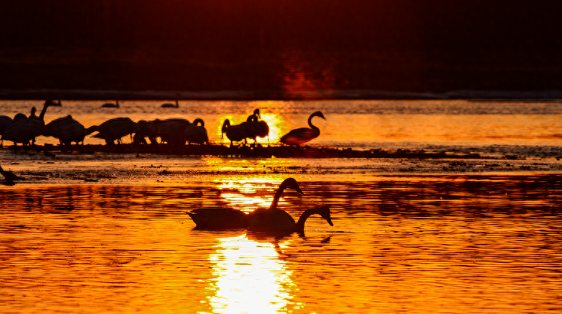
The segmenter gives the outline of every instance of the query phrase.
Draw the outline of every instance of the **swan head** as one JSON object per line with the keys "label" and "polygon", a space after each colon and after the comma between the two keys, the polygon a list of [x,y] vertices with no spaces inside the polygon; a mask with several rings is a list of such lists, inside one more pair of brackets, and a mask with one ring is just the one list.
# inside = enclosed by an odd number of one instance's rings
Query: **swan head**
{"label": "swan head", "polygon": [[198,118],[194,120],[192,124],[196,126],[197,126],[198,122],[199,123],[201,127],[204,127],[204,121],[200,118]]}
{"label": "swan head", "polygon": [[260,111],[259,109],[255,109],[253,113],[256,117],[257,115],[257,118],[261,118],[260,115]]}
{"label": "swan head", "polygon": [[326,119],[322,113],[323,112],[317,111],[315,112],[310,116],[313,117],[319,117],[325,120],[326,120]]}
{"label": "swan head", "polygon": [[315,212],[317,213],[323,218],[331,225],[329,226],[333,226],[333,224],[331,220],[331,216],[329,207],[327,206],[321,206],[316,208],[315,207]]}
{"label": "swan head", "polygon": [[294,178],[287,178],[281,183],[280,188],[283,189],[290,188],[296,190],[299,194],[304,195],[297,182]]}

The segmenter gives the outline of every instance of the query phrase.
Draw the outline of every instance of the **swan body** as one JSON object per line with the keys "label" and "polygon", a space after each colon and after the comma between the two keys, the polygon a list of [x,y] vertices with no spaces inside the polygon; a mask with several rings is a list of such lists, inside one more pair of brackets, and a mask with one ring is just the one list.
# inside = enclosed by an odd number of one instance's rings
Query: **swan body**
{"label": "swan body", "polygon": [[22,120],[16,123],[15,123],[8,128],[2,135],[2,140],[12,141],[16,146],[19,142],[25,146],[29,145],[35,138],[43,133],[43,128],[42,126],[27,120]]}
{"label": "swan body", "polygon": [[248,224],[247,215],[241,211],[230,208],[216,207],[207,207],[194,210],[188,213],[196,225],[196,229],[211,230],[219,230],[236,229],[247,228]]}
{"label": "swan body", "polygon": [[60,140],[61,136],[63,136],[63,129],[67,126],[74,123],[80,123],[74,119],[73,119],[71,115],[67,115],[67,116],[55,119],[48,123],[45,127],[44,134],[42,135],[47,136],[51,136],[56,138]]}
{"label": "swan body", "polygon": [[19,114],[16,115],[13,122],[2,134],[2,141],[5,140],[12,141],[16,147],[19,142],[26,146],[34,142],[36,137],[43,134],[45,126],[44,119],[47,109],[53,100],[49,99],[45,101],[45,102],[38,118],[35,114],[35,107],[32,108],[30,118],[22,118],[16,119]]}
{"label": "swan body", "polygon": [[77,122],[68,125],[63,128],[63,132],[59,138],[62,144],[69,146],[74,142],[77,144],[82,143],[84,146],[84,140],[86,136],[96,131],[95,127],[85,128],[81,123]]}
{"label": "swan body", "polygon": [[54,137],[58,139],[61,145],[71,145],[72,142],[76,142],[77,144],[81,142],[83,144],[85,136],[93,133],[96,129],[96,127],[91,127],[87,129],[79,122],[73,119],[71,115],[67,115],[66,117],[59,118],[52,121],[47,124],[44,131],[43,135],[50,136]]}
{"label": "swan body", "polygon": [[165,142],[171,145],[178,146],[185,143],[184,134],[185,129],[191,125],[191,124],[188,120],[180,118],[173,118],[169,119],[163,120],[159,123],[157,133],[160,138],[162,142]]}
{"label": "swan body", "polygon": [[248,228],[250,231],[264,233],[280,235],[289,234],[295,232],[304,233],[304,226],[307,219],[314,214],[318,214],[328,222],[332,227],[333,225],[331,220],[330,209],[326,206],[320,206],[305,210],[297,222],[286,212],[284,210],[278,209],[269,210],[259,209],[249,214],[248,221]]}
{"label": "swan body", "polygon": [[194,143],[201,144],[208,143],[209,141],[207,132],[204,126],[204,121],[198,117],[193,123],[184,130],[184,135],[185,139],[189,144]]}
{"label": "swan body", "polygon": [[179,96],[180,95],[176,94],[175,101],[175,103],[165,103],[160,106],[163,108],[179,108],[178,98]]}
{"label": "swan body", "polygon": [[139,131],[135,134],[134,141],[135,144],[146,143],[145,138],[149,139],[151,145],[157,145],[158,128],[161,121],[158,119],[150,121],[142,120],[138,121]]}
{"label": "swan body", "polygon": [[248,128],[246,124],[232,125],[231,124],[229,119],[226,119],[223,124],[222,128],[221,139],[225,133],[227,137],[230,141],[232,146],[233,146],[233,142],[245,141],[248,136]]}
{"label": "swan body", "polygon": [[117,101],[114,103],[105,103],[100,107],[107,108],[119,108],[119,100],[115,100]]}
{"label": "swan body", "polygon": [[133,122],[130,118],[125,117],[121,117],[108,120],[104,122],[98,126],[94,126],[88,129],[91,134],[95,131],[99,132],[92,137],[104,139],[108,145],[113,145],[116,139],[120,144],[121,138],[127,135],[132,134],[138,132],[139,127],[137,123]]}
{"label": "swan body", "polygon": [[261,118],[259,109],[255,109],[252,115],[248,117],[247,121],[242,124],[246,124],[248,128],[248,138],[254,139],[254,142],[258,142],[256,140],[257,137],[265,137],[269,135],[269,127],[266,121],[258,120]]}
{"label": "swan body", "polygon": [[7,116],[3,115],[1,116],[0,117],[0,135],[1,135],[14,123],[13,119]]}
{"label": "swan body", "polygon": [[308,120],[308,124],[311,128],[300,128],[292,130],[288,133],[281,137],[280,142],[289,145],[294,145],[299,146],[303,144],[312,140],[320,135],[320,131],[317,127],[312,124],[312,117],[319,117],[325,120],[327,119],[324,116],[319,110],[309,116]]}
{"label": "swan body", "polygon": [[[232,229],[247,228],[249,225],[249,218],[252,214],[246,214],[239,210],[233,209],[229,207],[208,207],[190,211],[189,215],[195,223],[197,229],[216,230]],[[269,208],[263,210],[276,210],[280,198],[285,189],[289,188],[294,189],[301,194],[303,194],[296,180],[292,178],[286,178],[281,184],[275,194],[272,203]]]}

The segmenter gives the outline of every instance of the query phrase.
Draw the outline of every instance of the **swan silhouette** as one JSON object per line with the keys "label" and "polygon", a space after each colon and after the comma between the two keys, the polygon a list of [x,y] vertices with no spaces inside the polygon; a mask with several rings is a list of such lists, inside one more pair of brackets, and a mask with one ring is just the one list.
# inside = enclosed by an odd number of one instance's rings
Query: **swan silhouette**
{"label": "swan silhouette", "polygon": [[97,138],[104,139],[107,145],[114,145],[116,139],[120,145],[121,143],[121,138],[127,135],[136,133],[139,131],[139,127],[137,123],[133,122],[130,118],[126,117],[121,117],[108,120],[104,122],[98,126],[92,126],[86,131],[90,134],[96,131],[99,132],[91,137]]}
{"label": "swan silhouette", "polygon": [[221,131],[221,137],[222,139],[225,133],[227,137],[231,143],[232,148],[234,141],[246,141],[246,138],[249,137],[249,124],[254,117],[253,115],[249,116],[247,121],[237,125],[231,125],[230,120],[226,119],[223,123]]}
{"label": "swan silhouette", "polygon": [[269,127],[266,121],[262,120],[258,120],[261,118],[259,109],[255,109],[252,115],[249,116],[246,122],[241,124],[244,125],[248,128],[247,138],[251,138],[254,140],[254,144],[258,143],[257,142],[256,137],[265,137],[269,135]]}
{"label": "swan silhouette", "polygon": [[316,111],[309,116],[308,120],[308,124],[311,128],[302,128],[294,129],[280,138],[280,142],[289,145],[294,145],[299,146],[319,136],[320,132],[319,128],[318,128],[312,124],[312,117],[319,117],[325,120],[327,119],[324,116],[320,111]]}
{"label": "swan silhouette", "polygon": [[[196,229],[213,230],[221,230],[247,228],[249,225],[249,218],[253,213],[247,214],[239,210],[233,209],[229,207],[205,207],[188,212],[188,214],[192,219],[196,225]],[[275,194],[272,202],[269,208],[261,210],[277,210],[279,200],[285,189],[290,188],[295,190],[301,194],[305,194],[301,190],[296,180],[292,178],[286,178],[280,185]]]}
{"label": "swan silhouette", "polygon": [[114,103],[105,103],[100,107],[107,108],[119,108],[119,100],[115,100],[117,101]]}
{"label": "swan silhouette", "polygon": [[184,130],[184,135],[185,139],[190,145],[193,143],[201,144],[208,143],[209,141],[207,132],[204,126],[204,120],[198,118],[193,121],[193,123]]}
{"label": "swan silhouette", "polygon": [[179,96],[180,95],[176,94],[175,99],[175,104],[173,103],[165,103],[160,106],[163,108],[179,108],[178,98]]}
{"label": "swan silhouette", "polygon": [[287,235],[296,232],[300,234],[304,234],[304,228],[306,220],[313,214],[318,214],[328,222],[333,227],[329,206],[318,206],[304,211],[297,222],[286,212],[280,209],[266,210],[262,209],[258,209],[248,215],[248,227],[249,231],[274,235]]}
{"label": "swan silhouette", "polygon": [[42,135],[45,127],[44,119],[46,112],[52,101],[52,99],[47,99],[44,104],[42,110],[38,118],[35,114],[36,110],[35,107],[32,108],[30,117],[28,119],[27,117],[19,119],[14,118],[13,123],[2,133],[2,141],[6,140],[14,142],[14,147],[17,147],[17,143],[22,143],[27,149],[27,147],[31,141],[33,145],[36,137]]}

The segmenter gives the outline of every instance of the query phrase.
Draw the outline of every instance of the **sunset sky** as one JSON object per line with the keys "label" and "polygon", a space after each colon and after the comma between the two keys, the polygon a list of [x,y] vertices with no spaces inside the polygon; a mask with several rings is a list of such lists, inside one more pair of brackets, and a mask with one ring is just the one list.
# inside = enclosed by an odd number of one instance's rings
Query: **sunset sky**
{"label": "sunset sky", "polygon": [[[461,89],[506,90],[555,90],[561,83],[562,65],[558,56],[561,51],[562,39],[557,33],[561,25],[556,8],[545,5],[518,2],[507,5],[502,1],[421,1],[311,0],[302,1],[214,0],[207,1],[179,0],[153,1],[144,0],[100,1],[4,1],[0,15],[0,65],[11,75],[0,79],[0,84],[8,88],[80,88],[138,90],[148,89],[167,90],[280,90],[305,76],[300,88],[312,85],[322,88],[444,92]],[[301,78],[294,71],[301,67]]]}

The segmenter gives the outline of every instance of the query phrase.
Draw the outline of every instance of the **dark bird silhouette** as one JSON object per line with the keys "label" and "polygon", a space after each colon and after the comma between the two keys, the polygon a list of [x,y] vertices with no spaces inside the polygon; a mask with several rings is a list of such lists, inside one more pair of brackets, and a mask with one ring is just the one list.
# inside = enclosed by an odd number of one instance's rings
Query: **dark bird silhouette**
{"label": "dark bird silhouette", "polygon": [[171,118],[164,120],[160,121],[158,125],[158,129],[157,133],[160,138],[162,142],[165,142],[174,147],[178,147],[186,142],[184,133],[186,128],[192,124],[188,120],[181,118]]}
{"label": "dark bird silhouette", "polygon": [[283,236],[295,232],[302,234],[304,234],[304,228],[306,220],[313,214],[318,214],[328,222],[332,226],[331,216],[329,207],[325,206],[318,206],[304,211],[297,222],[286,212],[284,210],[278,209],[269,210],[259,209],[253,212],[248,215],[248,229],[249,231],[262,233],[279,236]]}
{"label": "dark bird silhouette", "polygon": [[1,116],[0,117],[0,136],[14,123],[12,118],[11,118],[7,116],[3,115]]}
{"label": "dark bird silhouette", "polygon": [[36,137],[43,134],[45,125],[44,122],[44,117],[48,108],[53,100],[49,99],[44,104],[39,117],[35,116],[35,108],[32,108],[32,113],[29,118],[22,118],[14,121],[2,134],[2,141],[6,140],[14,142],[15,147],[19,143],[26,147],[32,143],[34,143]]}
{"label": "dark bird silhouette", "polygon": [[198,118],[193,121],[193,123],[186,128],[184,132],[184,137],[186,141],[190,144],[194,143],[201,144],[208,143],[209,141],[207,132],[204,126],[204,120]]}
{"label": "dark bird silhouette", "polygon": [[257,142],[256,137],[265,137],[269,135],[269,128],[268,123],[264,121],[259,119],[261,118],[259,109],[255,109],[252,115],[249,116],[246,122],[241,124],[248,128],[248,133],[247,137],[253,139],[255,145]]}
{"label": "dark bird silhouette", "polygon": [[105,103],[100,107],[107,108],[119,108],[119,100],[115,100],[117,101],[114,103]]}
{"label": "dark bird silhouette", "polygon": [[99,132],[92,137],[104,139],[107,145],[115,145],[114,141],[117,140],[120,145],[121,141],[121,138],[127,135],[134,134],[139,131],[139,127],[137,123],[133,122],[130,118],[125,117],[121,117],[108,120],[104,122],[98,126],[93,126],[88,128],[88,132],[92,133],[96,131]]}
{"label": "dark bird silhouette", "polygon": [[312,117],[318,117],[326,119],[320,111],[316,111],[308,117],[308,124],[311,128],[300,128],[292,130],[288,133],[281,137],[280,142],[289,145],[294,145],[299,146],[319,136],[321,131],[317,127],[312,124]]}
{"label": "dark bird silhouette", "polygon": [[[253,213],[246,214],[239,210],[233,209],[229,207],[206,207],[188,212],[189,215],[195,223],[197,229],[217,230],[247,228],[249,225],[248,217]],[[292,178],[288,178],[281,183],[275,194],[272,202],[269,208],[264,210],[276,210],[278,205],[279,200],[285,189],[289,188],[294,189],[301,194],[303,194],[296,180]]]}
{"label": "dark bird silhouette", "polygon": [[139,127],[139,131],[135,134],[134,139],[134,144],[139,145],[137,144],[146,143],[146,138],[150,139],[149,140],[151,145],[158,145],[156,138],[158,137],[158,131],[159,125],[161,121],[158,119],[150,121],[141,120],[137,123]]}
{"label": "dark bird silhouette", "polygon": [[231,125],[229,118],[225,120],[222,126],[221,133],[221,137],[222,139],[225,133],[227,137],[231,143],[231,147],[233,146],[233,142],[246,141],[247,138],[251,136],[250,131],[251,120],[254,119],[253,115],[249,116],[247,121],[241,124],[235,125]]}
{"label": "dark bird silhouette", "polygon": [[160,106],[163,108],[179,108],[178,98],[179,96],[180,95],[176,94],[175,99],[175,103],[165,103]]}

